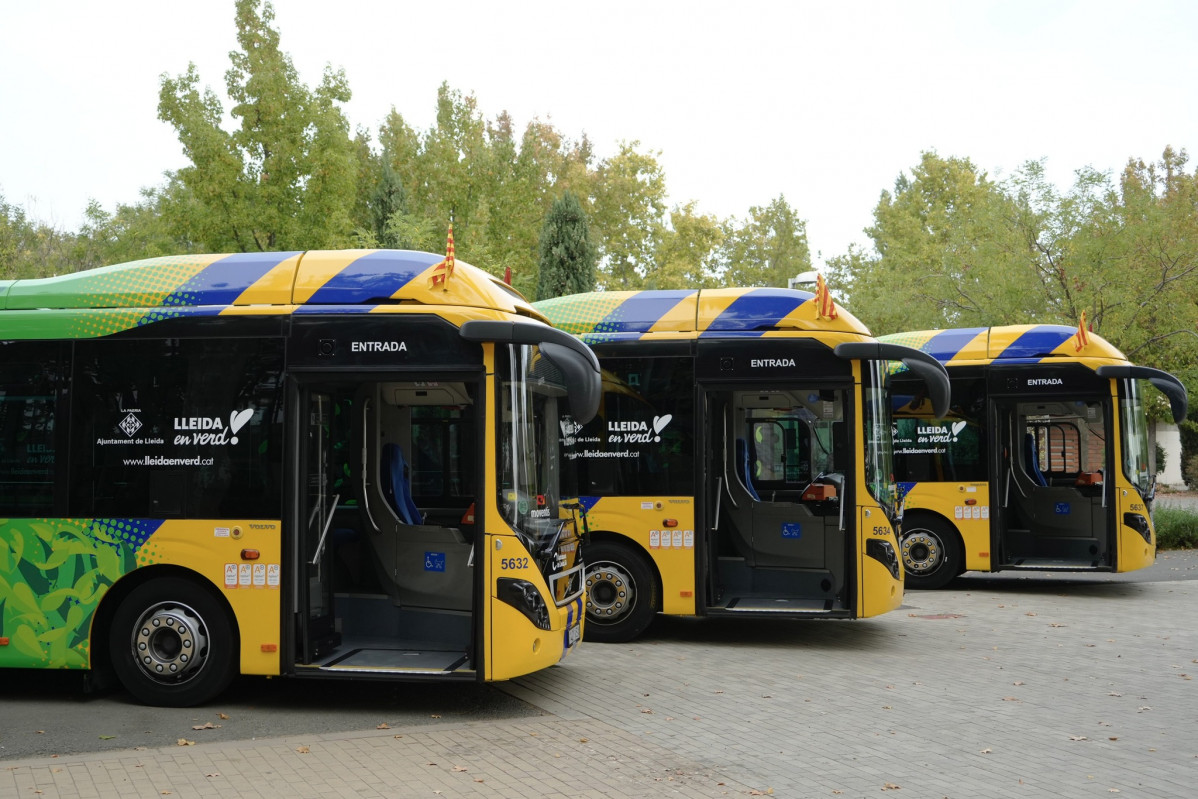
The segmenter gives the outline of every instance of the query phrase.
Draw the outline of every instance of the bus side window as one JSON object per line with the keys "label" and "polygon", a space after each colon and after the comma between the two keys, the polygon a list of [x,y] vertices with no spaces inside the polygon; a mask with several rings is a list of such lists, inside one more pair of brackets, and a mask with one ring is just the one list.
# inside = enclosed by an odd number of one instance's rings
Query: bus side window
{"label": "bus side window", "polygon": [[55,443],[55,415],[58,391],[62,381],[60,362],[57,357],[57,346],[40,343],[23,343],[5,347],[5,365],[0,380],[0,514],[12,517],[23,517],[53,515],[57,459]]}

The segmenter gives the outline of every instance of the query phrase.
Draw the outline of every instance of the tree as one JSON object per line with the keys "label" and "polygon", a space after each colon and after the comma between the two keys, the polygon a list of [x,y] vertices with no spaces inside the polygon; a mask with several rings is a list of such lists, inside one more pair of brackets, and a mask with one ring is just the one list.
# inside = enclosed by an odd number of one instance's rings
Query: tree
{"label": "tree", "polygon": [[721,264],[720,282],[726,286],[787,286],[789,278],[811,269],[810,251],[806,234],[806,223],[787,202],[782,194],[764,207],[752,206],[744,223],[732,217],[724,225],[723,243],[719,257]]}
{"label": "tree", "polygon": [[645,277],[644,286],[650,289],[674,289],[699,288],[716,285],[715,275],[719,264],[718,257],[725,234],[721,221],[714,216],[697,213],[695,201],[690,201],[671,210],[669,227],[662,231],[657,252],[654,257],[654,266]]}
{"label": "tree", "polygon": [[347,122],[338,105],[351,97],[344,72],[327,68],[318,87],[311,91],[300,82],[290,57],[279,49],[279,33],[271,27],[274,16],[273,6],[260,0],[237,0],[235,17],[240,50],[229,53],[232,66],[226,74],[226,88],[234,104],[229,114],[241,124],[233,133],[224,131],[222,103],[210,89],[199,92],[199,76],[193,63],[181,77],[162,77],[159,99],[159,118],[174,126],[191,165],[180,170],[176,176],[183,189],[164,209],[178,234],[195,241],[201,248],[217,251],[244,251],[338,247],[350,244],[356,184],[356,157]]}
{"label": "tree", "polygon": [[[1041,220],[1027,207],[1021,207],[967,159],[947,158],[924,152],[910,179],[900,174],[893,193],[884,191],[874,212],[875,222],[866,232],[874,242],[874,254],[852,249],[847,255],[829,260],[830,273],[842,287],[854,314],[867,321],[874,334],[914,329],[1023,322],[1044,316],[1046,295],[1035,283],[1031,265],[1037,260],[1032,240],[1037,237]],[[1021,218],[1024,230],[1014,225]]]}
{"label": "tree", "polygon": [[536,295],[539,300],[591,291],[595,288],[596,250],[590,238],[587,220],[577,196],[567,189],[554,203],[545,221],[540,238],[539,276]]}
{"label": "tree", "polygon": [[666,188],[664,174],[655,154],[636,152],[640,142],[621,142],[618,153],[600,163],[594,179],[591,212],[600,252],[600,282],[607,289],[634,289],[640,287],[645,276],[654,266],[654,254],[658,251],[664,226]]}

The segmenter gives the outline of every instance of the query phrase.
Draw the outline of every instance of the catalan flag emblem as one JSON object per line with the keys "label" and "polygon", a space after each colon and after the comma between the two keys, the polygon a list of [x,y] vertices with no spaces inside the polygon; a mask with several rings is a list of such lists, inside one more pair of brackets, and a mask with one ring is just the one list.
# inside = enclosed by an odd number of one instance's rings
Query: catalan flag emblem
{"label": "catalan flag emblem", "polygon": [[817,275],[817,286],[815,296],[817,315],[819,319],[823,319],[832,320],[837,318],[838,314],[835,308],[835,304],[831,296],[825,281],[822,275]]}
{"label": "catalan flag emblem", "polygon": [[1086,319],[1084,309],[1081,314],[1076,336],[1075,350],[1079,352],[1083,350],[1089,342],[1089,338],[1086,323]]}
{"label": "catalan flag emblem", "polygon": [[448,279],[453,276],[455,261],[455,254],[452,223],[452,220],[449,225],[446,252],[446,257],[441,261],[432,267],[433,272],[429,282],[430,288],[439,285],[444,286]]}

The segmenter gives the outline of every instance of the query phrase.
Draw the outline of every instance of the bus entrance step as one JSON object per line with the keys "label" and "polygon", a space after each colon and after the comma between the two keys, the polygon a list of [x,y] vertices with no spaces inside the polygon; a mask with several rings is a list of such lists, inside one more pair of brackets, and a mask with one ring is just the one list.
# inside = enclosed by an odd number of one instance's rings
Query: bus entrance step
{"label": "bus entrance step", "polygon": [[1042,571],[1111,571],[1110,567],[1095,561],[1078,561],[1058,559],[1032,558],[1016,558],[1002,568],[1017,570]]}
{"label": "bus entrance step", "polygon": [[319,666],[320,671],[410,674],[450,674],[458,671],[466,663],[467,657],[460,651],[418,650],[378,648],[359,648],[350,650]]}
{"label": "bus entrance step", "polygon": [[751,597],[733,597],[724,605],[717,609],[725,611],[736,612],[767,613],[771,612],[784,613],[823,613],[832,609],[829,600],[823,599],[785,598]]}

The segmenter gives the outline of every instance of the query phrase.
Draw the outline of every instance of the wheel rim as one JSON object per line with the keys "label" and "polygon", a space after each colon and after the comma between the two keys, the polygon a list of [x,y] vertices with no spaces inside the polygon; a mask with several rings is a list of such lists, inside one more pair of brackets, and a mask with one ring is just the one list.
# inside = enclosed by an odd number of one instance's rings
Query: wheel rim
{"label": "wheel rim", "polygon": [[615,624],[624,619],[635,607],[637,596],[635,583],[625,568],[615,562],[597,562],[588,568],[586,580],[588,623],[607,625]]}
{"label": "wheel rim", "polygon": [[939,537],[927,530],[920,529],[912,532],[904,536],[901,547],[904,565],[907,572],[917,576],[928,576],[936,572],[945,563],[945,548]]}
{"label": "wheel rim", "polygon": [[163,602],[148,608],[139,618],[132,635],[132,650],[135,661],[144,675],[159,683],[175,685],[189,681],[201,672],[208,656],[208,634],[202,617],[188,606],[174,602]]}

